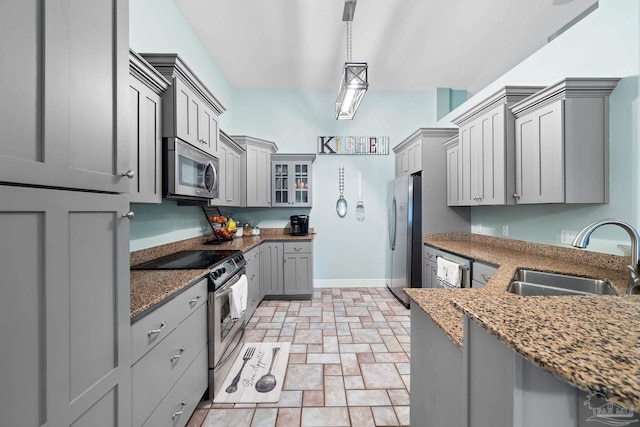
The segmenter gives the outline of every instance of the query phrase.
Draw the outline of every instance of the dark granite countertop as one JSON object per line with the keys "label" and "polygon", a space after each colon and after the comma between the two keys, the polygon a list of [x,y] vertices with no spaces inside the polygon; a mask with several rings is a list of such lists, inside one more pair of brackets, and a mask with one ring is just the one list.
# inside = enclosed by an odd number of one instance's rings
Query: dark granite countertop
{"label": "dark granite countertop", "polygon": [[[208,270],[131,270],[130,275],[130,316],[132,320],[136,320],[146,313],[161,305],[163,301],[176,295],[208,274]],[[257,246],[264,241],[306,241],[313,240],[314,235],[300,236],[291,236],[278,229],[267,229],[262,231],[259,236],[239,237],[219,245],[212,245],[204,243],[212,237],[200,237],[132,252],[130,256],[132,266],[169,254],[188,249],[210,249],[239,250],[246,252]]]}
{"label": "dark granite countertop", "polygon": [[[498,269],[484,288],[451,290],[437,289],[405,289],[408,295],[445,333],[461,349],[463,344],[462,317],[465,314],[512,349],[534,364],[582,390],[602,393],[612,401],[635,410],[640,410],[640,296],[626,296],[626,258],[617,256],[505,239],[475,235],[425,236],[424,243],[465,257],[498,265]],[[518,267],[608,280],[617,289],[619,296],[522,297],[506,292],[507,287]]]}

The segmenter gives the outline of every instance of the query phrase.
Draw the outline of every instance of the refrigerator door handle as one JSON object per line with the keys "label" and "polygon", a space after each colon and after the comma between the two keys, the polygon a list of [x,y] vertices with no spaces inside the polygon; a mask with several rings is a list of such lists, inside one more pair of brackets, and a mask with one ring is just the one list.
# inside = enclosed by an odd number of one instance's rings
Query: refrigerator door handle
{"label": "refrigerator door handle", "polygon": [[396,239],[397,227],[397,217],[396,219],[397,212],[397,208],[396,199],[394,195],[392,202],[390,220],[390,240],[391,250],[395,250]]}

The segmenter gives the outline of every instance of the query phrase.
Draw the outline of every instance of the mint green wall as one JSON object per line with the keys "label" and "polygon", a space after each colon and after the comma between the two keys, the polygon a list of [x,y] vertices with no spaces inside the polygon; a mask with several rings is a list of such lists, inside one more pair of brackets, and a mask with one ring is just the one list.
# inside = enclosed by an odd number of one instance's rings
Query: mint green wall
{"label": "mint green wall", "polygon": [[[440,124],[448,124],[450,120],[505,85],[549,85],[568,77],[589,77],[610,76],[622,78],[610,98],[610,203],[599,205],[555,205],[476,207],[472,208],[472,232],[500,236],[503,225],[509,225],[509,238],[560,245],[560,230],[578,230],[594,220],[611,217],[627,221],[636,227],[640,226],[640,215],[638,207],[638,195],[639,137],[640,133],[639,108],[640,99],[638,94],[640,55],[640,3],[636,0],[600,0],[598,9],[508,72],[443,119]],[[611,225],[595,231],[589,249],[620,254],[617,244],[630,244],[626,233]]]}

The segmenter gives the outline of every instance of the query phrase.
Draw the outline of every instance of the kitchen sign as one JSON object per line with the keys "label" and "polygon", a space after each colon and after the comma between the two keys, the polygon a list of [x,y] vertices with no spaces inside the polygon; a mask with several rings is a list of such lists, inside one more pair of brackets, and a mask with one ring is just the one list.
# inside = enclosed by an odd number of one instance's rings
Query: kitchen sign
{"label": "kitchen sign", "polygon": [[318,154],[360,155],[389,155],[389,136],[318,136]]}

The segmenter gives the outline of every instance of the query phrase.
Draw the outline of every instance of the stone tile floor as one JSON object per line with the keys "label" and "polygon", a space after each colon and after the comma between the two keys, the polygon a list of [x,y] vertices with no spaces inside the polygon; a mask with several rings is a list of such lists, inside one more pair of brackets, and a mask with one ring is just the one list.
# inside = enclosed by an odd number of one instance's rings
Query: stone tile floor
{"label": "stone tile floor", "polygon": [[247,325],[247,342],[276,341],[292,343],[288,366],[280,401],[274,404],[218,404],[202,403],[192,416],[187,427],[243,427],[382,426],[409,426],[410,312],[400,304],[386,288],[316,288],[312,301],[262,301]]}

